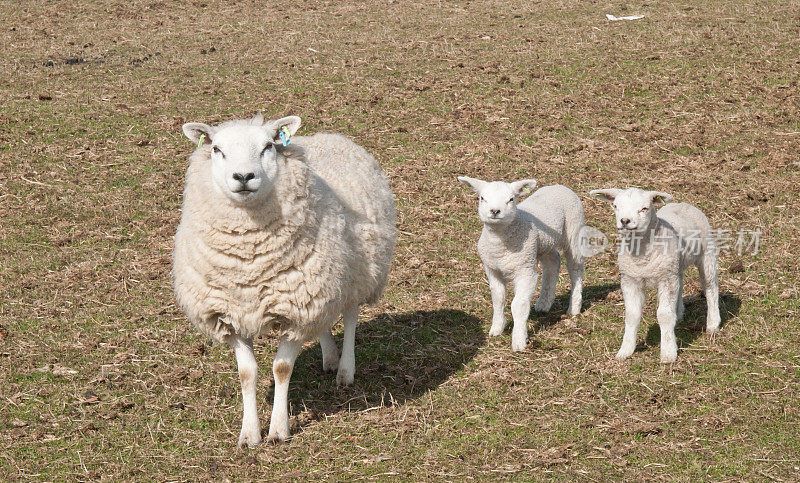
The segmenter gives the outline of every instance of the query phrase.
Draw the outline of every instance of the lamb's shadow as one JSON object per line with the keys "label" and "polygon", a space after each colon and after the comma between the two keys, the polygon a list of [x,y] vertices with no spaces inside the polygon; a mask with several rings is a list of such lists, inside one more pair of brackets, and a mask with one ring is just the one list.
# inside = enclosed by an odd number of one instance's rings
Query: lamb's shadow
{"label": "lamb's shadow", "polygon": [[[533,332],[538,332],[555,324],[564,317],[568,310],[570,301],[570,292],[568,291],[556,297],[550,311],[545,314],[538,314],[532,310],[528,320],[535,320],[536,324],[533,329]],[[610,293],[620,288],[619,283],[606,283],[593,286],[584,286],[581,313],[597,303],[606,299]]]}
{"label": "lamb's shadow", "polygon": [[[437,387],[472,359],[486,340],[482,321],[476,317],[458,310],[413,311],[399,315],[382,314],[369,321],[359,325],[356,337],[356,371],[354,385],[337,389],[335,373],[324,373],[321,366],[322,356],[318,345],[303,351],[297,359],[291,381],[290,398],[293,412],[302,427],[308,421],[345,410],[360,410],[381,405],[389,406],[415,398]],[[335,337],[340,350],[342,342],[340,335]]]}
{"label": "lamb's shadow", "polygon": [[[675,330],[676,338],[679,348],[686,348],[705,333],[707,306],[703,294],[694,296],[684,296],[685,311],[683,320],[678,323]],[[730,292],[720,293],[719,301],[721,322],[720,327],[724,327],[728,321],[737,315],[741,306],[741,299]],[[649,346],[659,347],[660,343],[660,328],[656,322],[649,327],[644,343],[638,345],[636,351],[643,350]]]}

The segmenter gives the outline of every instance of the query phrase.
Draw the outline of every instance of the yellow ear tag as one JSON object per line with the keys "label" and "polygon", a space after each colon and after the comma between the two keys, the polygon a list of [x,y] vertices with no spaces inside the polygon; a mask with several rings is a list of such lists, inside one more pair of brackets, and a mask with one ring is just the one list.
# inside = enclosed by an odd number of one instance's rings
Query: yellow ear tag
{"label": "yellow ear tag", "polygon": [[201,148],[204,142],[206,136],[205,134],[201,134],[197,146],[198,149]]}

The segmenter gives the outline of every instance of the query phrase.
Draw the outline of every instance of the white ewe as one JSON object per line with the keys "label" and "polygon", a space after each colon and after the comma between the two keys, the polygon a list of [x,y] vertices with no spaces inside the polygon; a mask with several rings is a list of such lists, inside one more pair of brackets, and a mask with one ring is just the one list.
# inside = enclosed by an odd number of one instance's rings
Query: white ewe
{"label": "white ewe", "polygon": [[499,181],[489,182],[467,177],[458,177],[459,181],[472,187],[479,196],[479,216],[484,224],[478,247],[490,287],[493,305],[493,318],[489,336],[501,335],[507,323],[504,314],[507,283],[513,283],[515,293],[511,305],[513,319],[512,346],[513,351],[523,351],[527,344],[527,324],[531,303],[537,284],[537,259],[542,267],[542,287],[534,309],[538,312],[548,312],[554,300],[561,260],[558,249],[564,253],[572,287],[569,311],[570,315],[577,315],[581,310],[583,276],[585,259],[580,248],[580,239],[584,222],[583,208],[577,195],[569,189],[560,185],[543,187],[518,204],[519,199],[531,191],[536,184],[536,180],[523,180],[510,183]]}
{"label": "white ewe", "polygon": [[[235,352],[243,394],[243,421],[238,445],[256,446],[262,440],[256,401],[257,366],[252,347],[253,337],[273,330],[281,337],[273,366],[275,393],[268,438],[277,442],[289,437],[288,386],[294,363],[305,341],[320,339],[324,370],[338,369],[337,384],[351,384],[355,373],[354,341],[359,305],[376,301],[383,292],[396,239],[394,202],[389,186],[373,156],[342,135],[326,134],[292,138],[288,146],[281,144],[280,133],[290,136],[300,127],[300,118],[293,116],[265,122],[260,114],[252,119],[232,121],[216,126],[187,122],[182,131],[198,146],[192,155],[186,177],[182,215],[175,237],[173,276],[177,302],[196,326],[217,341],[228,343]],[[330,329],[341,313],[345,327],[341,360]]]}
{"label": "white ewe", "polygon": [[707,302],[707,331],[711,336],[718,332],[721,319],[718,304],[718,271],[717,252],[707,217],[698,208],[686,203],[671,203],[655,212],[654,205],[667,203],[673,199],[668,193],[630,188],[592,190],[590,194],[614,203],[616,225],[622,237],[618,260],[621,278],[621,288],[625,306],[625,330],[621,347],[616,355],[617,359],[625,359],[634,352],[637,333],[645,300],[645,284],[657,287],[659,300],[657,315],[661,336],[660,360],[665,363],[674,362],[677,357],[677,344],[674,330],[676,323],[683,315],[683,274],[689,265],[697,266]]}

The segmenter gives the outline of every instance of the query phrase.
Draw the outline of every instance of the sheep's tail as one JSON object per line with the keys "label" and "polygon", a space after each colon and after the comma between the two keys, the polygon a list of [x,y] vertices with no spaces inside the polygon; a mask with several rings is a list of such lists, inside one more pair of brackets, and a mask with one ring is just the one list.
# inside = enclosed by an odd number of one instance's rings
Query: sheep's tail
{"label": "sheep's tail", "polygon": [[573,194],[574,198],[574,203],[568,204],[565,228],[566,236],[566,244],[565,249],[568,260],[572,260],[577,264],[583,264],[585,257],[583,248],[587,243],[585,226],[584,211],[579,198]]}

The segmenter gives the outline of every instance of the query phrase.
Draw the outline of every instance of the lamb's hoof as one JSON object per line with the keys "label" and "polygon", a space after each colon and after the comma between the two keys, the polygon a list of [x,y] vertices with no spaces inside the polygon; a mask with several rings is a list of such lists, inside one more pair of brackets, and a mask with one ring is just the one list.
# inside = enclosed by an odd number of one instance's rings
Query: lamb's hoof
{"label": "lamb's hoof", "polygon": [[517,352],[521,352],[526,350],[527,344],[527,340],[523,339],[524,340],[515,340],[517,341],[512,340],[512,351]]}
{"label": "lamb's hoof", "polygon": [[616,359],[621,361],[626,359],[632,355],[634,351],[633,349],[625,349],[621,348],[617,353],[615,357]]}
{"label": "lamb's hoof", "polygon": [[338,358],[336,358],[331,362],[323,362],[323,371],[326,373],[331,373],[337,370],[339,365]]}
{"label": "lamb's hoof", "polygon": [[336,378],[337,386],[348,386],[354,383],[354,375],[353,371],[340,367],[338,370]]}
{"label": "lamb's hoof", "polygon": [[547,304],[538,302],[534,305],[534,312],[535,312],[540,315],[546,314],[551,309],[552,303]]}
{"label": "lamb's hoof", "polygon": [[491,337],[496,337],[502,335],[503,331],[504,331],[504,327],[491,326],[489,333],[490,338]]}
{"label": "lamb's hoof", "polygon": [[712,341],[714,341],[719,334],[720,330],[719,326],[714,326],[716,327],[707,327],[706,330],[706,334],[708,338]]}
{"label": "lamb's hoof", "polygon": [[660,357],[660,362],[664,364],[670,363],[674,363],[677,359],[677,350],[673,351],[663,351],[662,349]]}
{"label": "lamb's hoof", "polygon": [[288,440],[288,436],[286,437],[282,436],[275,434],[277,435],[269,435],[267,439],[267,443],[271,445],[276,445],[284,443]]}
{"label": "lamb's hoof", "polygon": [[241,448],[247,447],[248,448],[255,448],[260,444],[262,440],[261,436],[260,431],[246,431],[242,430],[239,437],[238,442],[238,447]]}

